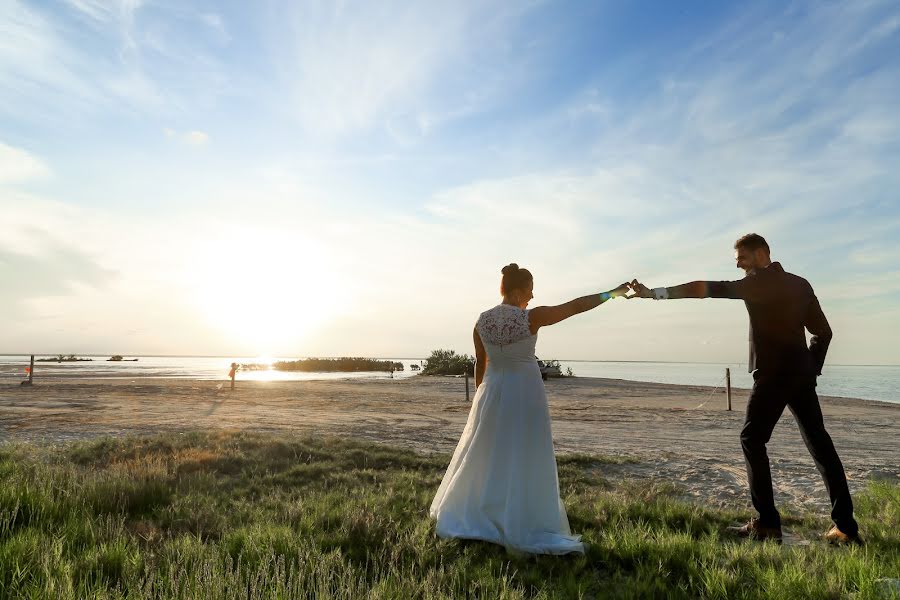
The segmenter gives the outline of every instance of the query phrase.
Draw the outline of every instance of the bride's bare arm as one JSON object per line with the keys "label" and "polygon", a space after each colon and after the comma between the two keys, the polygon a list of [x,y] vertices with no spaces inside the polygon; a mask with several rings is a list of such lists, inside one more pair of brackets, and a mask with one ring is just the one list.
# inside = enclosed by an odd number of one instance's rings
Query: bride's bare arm
{"label": "bride's bare arm", "polygon": [[584,296],[556,306],[542,306],[532,309],[529,313],[529,322],[531,333],[535,335],[540,327],[552,325],[575,315],[592,309],[615,297],[625,296],[630,288],[626,282],[616,288],[607,292]]}
{"label": "bride's bare arm", "polygon": [[473,331],[473,337],[474,341],[476,358],[475,369],[475,381],[476,389],[482,382],[488,361],[486,352],[476,327]]}

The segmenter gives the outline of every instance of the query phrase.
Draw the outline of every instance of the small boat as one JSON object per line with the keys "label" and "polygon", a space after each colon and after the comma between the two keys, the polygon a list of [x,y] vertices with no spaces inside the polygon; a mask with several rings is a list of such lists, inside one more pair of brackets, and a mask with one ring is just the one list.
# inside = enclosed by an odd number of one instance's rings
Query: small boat
{"label": "small boat", "polygon": [[559,361],[553,360],[543,361],[535,357],[541,373],[542,379],[546,380],[551,377],[555,378],[559,377],[563,377]]}

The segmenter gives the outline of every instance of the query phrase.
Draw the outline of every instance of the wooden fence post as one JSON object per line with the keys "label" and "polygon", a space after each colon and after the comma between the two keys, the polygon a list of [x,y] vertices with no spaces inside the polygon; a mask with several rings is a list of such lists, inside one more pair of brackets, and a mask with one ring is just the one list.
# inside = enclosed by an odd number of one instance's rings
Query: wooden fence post
{"label": "wooden fence post", "polygon": [[33,379],[34,365],[35,359],[34,355],[30,355],[30,365],[27,369],[28,379],[20,382],[20,385],[25,386],[29,386],[33,385]]}
{"label": "wooden fence post", "polygon": [[730,368],[726,368],[726,384],[727,406],[727,410],[730,411],[732,410],[732,396],[731,383]]}

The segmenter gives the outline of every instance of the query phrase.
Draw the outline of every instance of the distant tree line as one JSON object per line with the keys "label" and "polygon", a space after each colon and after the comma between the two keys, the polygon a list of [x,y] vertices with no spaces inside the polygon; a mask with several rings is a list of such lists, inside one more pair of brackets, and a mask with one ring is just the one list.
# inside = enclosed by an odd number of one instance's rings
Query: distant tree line
{"label": "distant tree line", "polygon": [[272,369],[283,371],[319,372],[362,372],[385,371],[404,371],[404,365],[400,362],[358,357],[343,357],[339,358],[309,358],[292,361],[278,361],[272,364]]}
{"label": "distant tree line", "polygon": [[470,375],[474,375],[474,358],[466,354],[461,355],[452,350],[437,349],[432,351],[423,368],[423,374],[428,375],[464,375],[467,371]]}

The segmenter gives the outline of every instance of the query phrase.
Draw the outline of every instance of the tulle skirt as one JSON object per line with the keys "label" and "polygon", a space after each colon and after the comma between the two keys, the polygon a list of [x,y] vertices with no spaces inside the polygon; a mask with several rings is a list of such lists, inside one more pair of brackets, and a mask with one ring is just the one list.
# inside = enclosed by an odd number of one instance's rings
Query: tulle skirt
{"label": "tulle skirt", "polygon": [[559,495],[558,475],[552,439],[549,409],[543,383],[537,369],[505,370],[492,374],[490,370],[477,390],[465,429],[430,508],[430,516],[436,520],[436,531],[440,537],[478,539],[502,545],[513,551],[547,554],[584,553],[584,547],[579,536],[571,534],[566,512]]}

